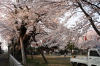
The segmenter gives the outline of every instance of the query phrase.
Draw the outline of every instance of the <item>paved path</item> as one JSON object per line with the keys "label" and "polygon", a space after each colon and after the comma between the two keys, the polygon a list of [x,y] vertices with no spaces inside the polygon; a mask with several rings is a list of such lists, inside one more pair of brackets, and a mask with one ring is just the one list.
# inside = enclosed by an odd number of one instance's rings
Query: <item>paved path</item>
{"label": "paved path", "polygon": [[9,66],[8,61],[8,55],[5,53],[1,54],[0,55],[0,66]]}

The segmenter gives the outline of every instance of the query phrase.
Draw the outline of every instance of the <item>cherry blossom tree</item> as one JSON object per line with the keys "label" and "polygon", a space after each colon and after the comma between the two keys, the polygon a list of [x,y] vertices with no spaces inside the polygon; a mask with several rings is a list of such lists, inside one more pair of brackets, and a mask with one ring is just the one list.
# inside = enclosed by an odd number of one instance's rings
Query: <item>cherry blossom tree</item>
{"label": "cherry blossom tree", "polygon": [[[23,48],[26,47],[27,47],[27,43],[30,38],[31,35],[33,39],[35,42],[37,42],[36,38],[34,37],[38,34],[42,34],[41,33],[37,33],[37,31],[40,31],[35,28],[38,27],[38,23],[42,25],[43,26],[47,27],[48,29],[52,29],[52,30],[56,29],[56,25],[57,26],[55,22],[49,22],[53,19],[51,18],[55,16],[54,15],[50,17],[49,14],[50,16],[50,12],[47,12],[46,14],[45,9],[42,8],[42,10],[41,8],[37,6],[37,8],[35,9],[34,6],[32,6],[25,4],[19,3],[18,5],[10,4],[12,5],[8,4],[4,4],[3,2],[4,6],[5,9],[3,11],[3,8],[1,8],[4,13],[6,18],[2,19],[1,19],[4,23],[4,21],[8,23],[7,25],[9,26],[12,25],[10,28],[11,30],[11,28],[16,32],[12,34],[14,35],[12,39],[11,39],[14,44],[14,36],[18,38],[18,37],[20,38],[16,40],[21,42],[18,43],[20,43],[19,47],[21,47],[22,51],[22,57],[25,58],[24,55],[24,51]],[[32,30],[32,31],[26,29],[30,29],[31,26]],[[24,42],[25,40],[24,44],[25,43],[23,47],[23,40]],[[23,63],[25,63],[25,59],[24,59]],[[36,10],[37,10],[35,13],[34,9]],[[19,45],[16,45],[16,48],[18,48],[17,46]],[[1,6],[3,6],[2,4],[1,2]],[[15,47],[13,47],[14,49],[15,51]],[[43,12],[40,11],[43,10]],[[45,15],[48,14],[48,16]],[[41,10],[39,10],[40,8]],[[42,31],[44,31],[43,29]],[[44,24],[41,24],[42,23]]]}
{"label": "cherry blossom tree", "polygon": [[80,37],[79,41],[80,40],[78,43],[79,45],[77,46],[81,49],[87,49],[96,47],[100,47],[99,42],[100,44],[99,37],[96,33],[96,32],[92,30],[93,31],[88,31],[86,34],[86,39],[84,39],[85,37],[84,36]]}
{"label": "cherry blossom tree", "polygon": [[[99,21],[100,16],[100,12],[99,14],[100,8],[100,1],[98,0],[94,1],[90,0],[82,0],[84,1],[80,0],[82,1],[77,0],[76,1],[78,5],[79,8],[80,6],[80,8],[90,22],[92,26],[99,36],[100,34],[98,27],[97,26],[99,25],[96,26],[95,24],[99,24],[100,19]],[[90,9],[87,9],[88,8]]]}
{"label": "cherry blossom tree", "polygon": [[[69,40],[72,40],[76,45],[78,41],[80,36],[82,36],[87,30],[90,26],[89,20],[93,26],[93,20],[90,19],[86,20],[86,18],[87,17],[91,17],[96,15],[95,13],[99,14],[99,11],[97,10],[90,10],[93,9],[98,8],[98,5],[95,5],[91,3],[86,0],[81,1],[73,0],[38,0],[20,0],[22,1],[17,0],[17,2],[5,1],[4,3],[3,0],[0,4],[1,13],[0,14],[3,16],[0,16],[0,24],[2,31],[1,30],[2,36],[4,36],[5,37],[9,35],[10,37],[11,35],[10,40],[15,41],[16,44],[14,48],[18,49],[17,50],[22,48],[25,47],[22,52],[24,53],[25,48],[32,42],[30,41],[34,41],[38,47],[38,43],[40,43],[42,47],[42,45],[48,45],[50,47],[57,45],[58,46],[64,48],[64,47]],[[84,8],[88,8],[91,9],[86,11],[93,13],[93,15],[88,16],[88,14],[83,10],[82,5]],[[67,27],[69,22],[74,22],[75,24],[75,26],[71,28],[69,28]],[[76,16],[80,16],[76,20],[70,21],[76,17]],[[95,1],[95,3],[98,3],[100,1]],[[82,11],[78,8],[80,7],[82,10]],[[86,16],[86,17],[85,18],[84,13]],[[97,17],[93,17],[95,18],[97,19]],[[84,5],[87,4],[87,6]],[[89,6],[90,4],[91,8]],[[94,20],[95,21],[97,21],[98,20]],[[18,39],[15,39],[16,38]],[[13,39],[15,40],[12,40]],[[22,45],[24,46],[21,46]]]}

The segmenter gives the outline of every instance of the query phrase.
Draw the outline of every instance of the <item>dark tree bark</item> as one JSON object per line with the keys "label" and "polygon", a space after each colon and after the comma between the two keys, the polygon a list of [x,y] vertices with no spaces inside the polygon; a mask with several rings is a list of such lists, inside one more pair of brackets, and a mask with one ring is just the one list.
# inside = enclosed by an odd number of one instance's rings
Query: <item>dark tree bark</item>
{"label": "dark tree bark", "polygon": [[100,32],[95,25],[93,20],[91,16],[87,13],[86,12],[83,8],[81,4],[81,3],[76,0],[76,1],[80,8],[83,12],[87,18],[90,22],[92,26],[98,35],[100,36]]}

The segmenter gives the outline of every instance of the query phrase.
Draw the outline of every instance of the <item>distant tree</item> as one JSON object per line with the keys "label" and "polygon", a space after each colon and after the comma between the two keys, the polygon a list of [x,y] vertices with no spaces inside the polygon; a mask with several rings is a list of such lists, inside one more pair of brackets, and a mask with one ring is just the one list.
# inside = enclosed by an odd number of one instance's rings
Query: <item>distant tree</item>
{"label": "distant tree", "polygon": [[74,42],[73,44],[70,40],[69,42],[68,40],[67,45],[65,48],[71,50],[71,51],[75,49],[75,47]]}

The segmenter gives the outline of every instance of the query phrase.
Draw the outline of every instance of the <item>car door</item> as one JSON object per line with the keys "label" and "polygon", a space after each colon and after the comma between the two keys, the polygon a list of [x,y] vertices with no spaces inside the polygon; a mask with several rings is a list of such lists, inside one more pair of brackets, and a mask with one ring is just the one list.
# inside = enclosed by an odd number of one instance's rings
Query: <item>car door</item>
{"label": "car door", "polygon": [[95,50],[90,50],[90,52],[88,58],[88,66],[93,66],[91,65],[97,66],[98,63],[99,65],[100,61],[100,57],[99,53]]}

